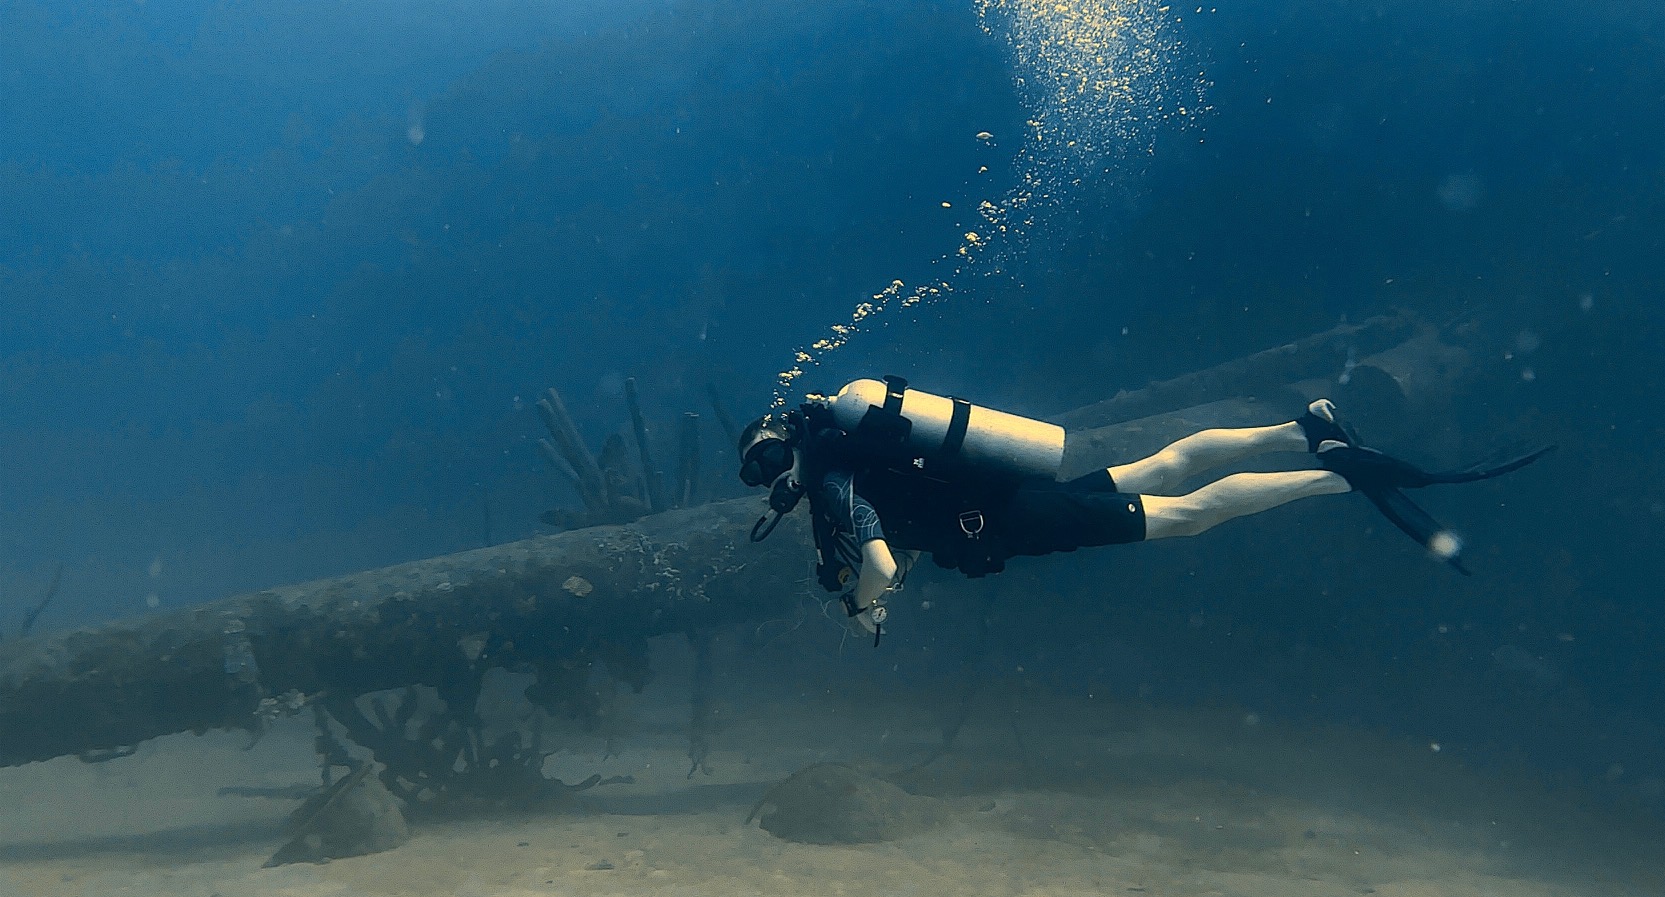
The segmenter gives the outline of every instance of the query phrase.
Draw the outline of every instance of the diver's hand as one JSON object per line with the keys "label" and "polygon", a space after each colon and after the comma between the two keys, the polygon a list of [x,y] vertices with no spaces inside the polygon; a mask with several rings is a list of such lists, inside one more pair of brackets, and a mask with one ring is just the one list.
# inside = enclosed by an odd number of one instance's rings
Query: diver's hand
{"label": "diver's hand", "polygon": [[847,630],[852,634],[862,638],[871,638],[876,647],[880,636],[887,629],[888,607],[883,593],[866,605],[858,605],[854,592],[846,592],[841,597],[843,610],[845,614],[843,622]]}
{"label": "diver's hand", "polygon": [[868,635],[877,635],[885,625],[888,619],[888,607],[883,595],[853,617],[859,627]]}
{"label": "diver's hand", "polygon": [[875,646],[884,630],[888,615],[886,599],[899,585],[907,566],[911,566],[918,553],[905,551],[893,554],[883,539],[876,538],[868,541],[862,546],[863,561],[860,572],[851,590],[842,596],[845,609],[852,624],[868,635],[873,635]]}

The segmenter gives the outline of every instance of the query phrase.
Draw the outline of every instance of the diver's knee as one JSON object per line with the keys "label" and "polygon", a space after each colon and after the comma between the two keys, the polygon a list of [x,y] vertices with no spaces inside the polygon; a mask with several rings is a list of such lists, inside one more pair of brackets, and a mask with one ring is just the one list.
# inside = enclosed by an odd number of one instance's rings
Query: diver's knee
{"label": "diver's knee", "polygon": [[1139,491],[1169,492],[1182,481],[1187,459],[1184,451],[1171,445],[1144,460],[1140,466],[1140,472],[1144,481],[1143,488]]}
{"label": "diver's knee", "polygon": [[1206,531],[1216,522],[1209,513],[1190,496],[1172,497],[1145,495],[1143,499],[1146,521],[1146,540],[1194,536]]}

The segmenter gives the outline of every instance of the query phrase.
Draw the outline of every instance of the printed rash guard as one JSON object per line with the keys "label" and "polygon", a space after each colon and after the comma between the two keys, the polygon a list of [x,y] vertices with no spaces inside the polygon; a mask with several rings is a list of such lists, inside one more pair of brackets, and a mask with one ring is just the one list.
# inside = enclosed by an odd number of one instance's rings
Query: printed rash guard
{"label": "printed rash guard", "polygon": [[834,543],[831,549],[838,564],[858,573],[862,566],[862,546],[875,539],[885,539],[885,533],[877,510],[854,490],[854,474],[847,470],[833,470],[826,474],[820,486],[821,501],[834,527]]}

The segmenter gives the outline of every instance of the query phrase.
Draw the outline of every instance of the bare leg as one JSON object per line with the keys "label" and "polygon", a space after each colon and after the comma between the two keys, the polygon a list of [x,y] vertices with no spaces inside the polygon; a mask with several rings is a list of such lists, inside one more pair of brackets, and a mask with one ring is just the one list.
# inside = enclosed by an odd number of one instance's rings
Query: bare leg
{"label": "bare leg", "polygon": [[1301,498],[1349,492],[1351,487],[1341,476],[1330,471],[1309,470],[1273,473],[1242,473],[1225,477],[1186,495],[1176,497],[1149,495],[1142,496],[1146,518],[1146,540],[1197,535],[1224,521],[1261,512]]}
{"label": "bare leg", "polygon": [[[1172,495],[1184,481],[1205,472],[1242,459],[1269,452],[1306,452],[1309,446],[1306,434],[1299,423],[1291,422],[1267,427],[1204,430],[1177,440],[1150,457],[1108,469],[1119,491],[1149,495]],[[1320,399],[1309,404],[1309,411],[1327,420],[1333,419],[1334,406],[1328,399]]]}
{"label": "bare leg", "polygon": [[1257,428],[1204,430],[1178,440],[1147,458],[1110,468],[1109,472],[1119,491],[1146,494],[1172,494],[1185,480],[1207,471],[1251,456],[1274,451],[1306,451],[1306,440],[1298,424],[1291,423]]}

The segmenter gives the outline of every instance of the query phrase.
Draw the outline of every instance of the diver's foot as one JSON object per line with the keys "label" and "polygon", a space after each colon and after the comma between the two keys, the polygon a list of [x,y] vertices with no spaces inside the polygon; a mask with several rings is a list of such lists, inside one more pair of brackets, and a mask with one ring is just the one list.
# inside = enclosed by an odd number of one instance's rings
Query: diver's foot
{"label": "diver's foot", "polygon": [[1316,453],[1321,466],[1340,475],[1357,491],[1390,488],[1421,488],[1440,481],[1434,476],[1406,462],[1375,450],[1332,439],[1325,439],[1318,444]]}
{"label": "diver's foot", "polygon": [[1309,452],[1318,453],[1322,444],[1331,440],[1344,445],[1353,445],[1354,439],[1338,424],[1335,405],[1329,398],[1320,398],[1310,403],[1305,414],[1296,420],[1306,438]]}

